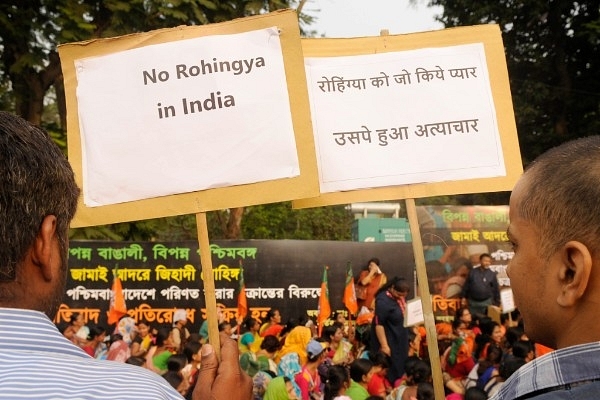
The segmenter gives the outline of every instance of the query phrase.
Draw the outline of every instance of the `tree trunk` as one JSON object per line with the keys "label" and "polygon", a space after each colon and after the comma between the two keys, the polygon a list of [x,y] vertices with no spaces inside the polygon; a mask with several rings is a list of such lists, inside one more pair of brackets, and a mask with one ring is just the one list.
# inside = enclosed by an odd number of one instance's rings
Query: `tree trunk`
{"label": "tree trunk", "polygon": [[233,208],[229,209],[229,216],[227,224],[227,229],[225,233],[226,239],[241,239],[241,223],[244,211],[244,207],[240,207],[238,208]]}
{"label": "tree trunk", "polygon": [[57,52],[51,52],[49,55],[49,64],[44,70],[37,72],[33,69],[23,72],[21,76],[17,75],[11,77],[14,82],[19,82],[18,86],[24,89],[16,91],[16,100],[17,112],[24,118],[35,125],[41,124],[44,107],[44,99],[47,91],[61,75],[60,61]]}

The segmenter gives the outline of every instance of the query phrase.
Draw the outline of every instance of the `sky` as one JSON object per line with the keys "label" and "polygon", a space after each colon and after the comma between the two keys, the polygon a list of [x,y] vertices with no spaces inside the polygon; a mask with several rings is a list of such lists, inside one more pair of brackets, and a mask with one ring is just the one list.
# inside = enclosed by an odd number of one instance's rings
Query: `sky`
{"label": "sky", "polygon": [[442,7],[428,8],[425,0],[419,0],[416,5],[410,5],[408,0],[308,0],[304,6],[303,12],[316,17],[316,21],[310,25],[308,29],[317,31],[316,37],[323,35],[327,37],[344,37],[377,36],[382,29],[387,29],[391,35],[436,30],[443,28],[442,24],[434,20],[435,15],[441,14]]}

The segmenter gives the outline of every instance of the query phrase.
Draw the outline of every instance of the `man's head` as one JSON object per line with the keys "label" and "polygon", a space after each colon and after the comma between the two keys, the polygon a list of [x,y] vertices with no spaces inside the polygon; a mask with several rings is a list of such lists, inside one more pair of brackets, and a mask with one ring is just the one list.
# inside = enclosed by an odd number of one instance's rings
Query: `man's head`
{"label": "man's head", "polygon": [[45,132],[13,114],[0,111],[0,302],[0,306],[37,309],[53,317],[63,296],[66,279],[68,240],[68,228],[75,211],[79,190],[75,183],[72,169],[61,151]]}
{"label": "man's head", "polygon": [[592,264],[600,260],[600,136],[593,136],[566,143],[543,154],[529,167],[514,188],[510,201],[510,223],[508,235],[515,252],[507,271],[509,275],[516,303],[522,313],[526,332],[531,339],[551,347],[565,347],[573,344],[596,340],[595,329],[585,327],[595,319],[594,315],[600,302],[599,272],[592,269]]}
{"label": "man's head", "polygon": [[484,253],[479,256],[480,266],[487,269],[488,268],[489,268],[492,263],[492,259],[490,254],[486,253]]}

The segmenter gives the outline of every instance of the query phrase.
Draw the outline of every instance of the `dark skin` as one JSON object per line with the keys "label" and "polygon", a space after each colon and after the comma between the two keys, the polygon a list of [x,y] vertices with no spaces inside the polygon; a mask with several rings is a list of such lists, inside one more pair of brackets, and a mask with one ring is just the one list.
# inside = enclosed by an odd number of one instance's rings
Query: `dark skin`
{"label": "dark skin", "polygon": [[219,363],[213,348],[210,344],[204,344],[201,351],[202,357],[198,380],[193,393],[193,400],[244,399],[250,399],[252,396],[252,380],[249,375],[242,371],[239,364],[238,344],[226,334],[221,331],[220,336],[221,349],[220,347],[221,359]]}

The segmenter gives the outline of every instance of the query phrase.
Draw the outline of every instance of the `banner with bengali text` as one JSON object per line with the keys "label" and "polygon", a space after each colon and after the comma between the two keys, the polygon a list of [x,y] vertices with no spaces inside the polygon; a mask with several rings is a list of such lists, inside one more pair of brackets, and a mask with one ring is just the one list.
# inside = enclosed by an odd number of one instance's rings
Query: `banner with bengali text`
{"label": "banner with bengali text", "polygon": [[[333,311],[344,311],[343,300],[347,263],[351,262],[354,277],[371,257],[379,257],[383,271],[390,277],[403,276],[410,282],[412,289],[408,299],[415,297],[414,260],[411,243],[369,243],[334,241],[286,240],[215,240],[210,244],[217,302],[226,305],[226,318],[235,324],[240,275],[240,261],[243,266],[249,315],[262,319],[271,306],[280,309],[284,321],[307,314],[316,317],[323,265],[327,265],[331,307]],[[72,241],[70,245],[68,278],[64,300],[54,322],[63,327],[73,312],[81,312],[89,323],[106,326],[113,272],[115,268],[121,281],[129,315],[137,320],[146,320],[155,325],[171,325],[173,312],[179,308],[187,309],[190,331],[197,332],[206,315],[198,243],[194,241],[159,242]],[[458,306],[456,292],[467,261],[477,265],[479,255],[484,252],[492,254],[493,265],[502,286],[510,286],[504,269],[513,255],[506,240],[506,228],[508,221],[508,206],[421,206],[417,208],[423,242],[429,282],[436,319],[443,320],[452,315]]]}

